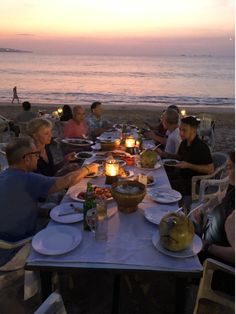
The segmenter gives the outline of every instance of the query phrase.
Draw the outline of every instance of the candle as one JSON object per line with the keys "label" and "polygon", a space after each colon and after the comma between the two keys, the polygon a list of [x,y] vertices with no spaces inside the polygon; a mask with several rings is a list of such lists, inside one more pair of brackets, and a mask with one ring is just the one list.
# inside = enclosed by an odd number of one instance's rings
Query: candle
{"label": "candle", "polygon": [[57,110],[59,117],[61,115],[63,111],[62,108],[58,108]]}
{"label": "candle", "polygon": [[111,184],[117,181],[118,180],[119,168],[119,163],[114,159],[108,159],[105,164],[105,170],[106,180],[106,184]]}
{"label": "candle", "polygon": [[132,136],[128,136],[125,141],[125,144],[126,148],[131,148],[135,147],[135,138]]}

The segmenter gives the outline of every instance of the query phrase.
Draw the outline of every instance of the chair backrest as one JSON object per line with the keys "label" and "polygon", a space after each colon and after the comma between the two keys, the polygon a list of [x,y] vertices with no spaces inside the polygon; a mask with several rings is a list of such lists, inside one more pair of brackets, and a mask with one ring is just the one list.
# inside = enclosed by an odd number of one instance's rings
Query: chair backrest
{"label": "chair backrest", "polygon": [[235,274],[235,269],[223,263],[221,263],[212,259],[207,259],[204,263],[203,276],[200,282],[194,310],[194,314],[203,313],[219,313],[229,313],[227,314],[235,313],[234,311],[235,305],[234,301],[234,297],[222,292],[217,291],[212,289],[212,282],[213,276],[215,271],[220,271],[229,274],[234,280]]}
{"label": "chair backrest", "polygon": [[61,138],[62,138],[63,129],[65,124],[68,122],[66,121],[62,121],[59,120],[55,121],[56,137]]}
{"label": "chair backrest", "polygon": [[210,114],[204,113],[200,113],[198,116],[198,117],[200,120],[200,124],[199,129],[202,130],[208,130],[212,128],[214,124],[214,120],[215,120],[213,116]]}
{"label": "chair backrest", "polygon": [[220,179],[226,176],[227,162],[228,156],[225,154],[220,152],[216,152],[212,154],[212,157],[215,170],[216,173],[214,178],[216,179]]}
{"label": "chair backrest", "polygon": [[4,151],[0,151],[0,171],[2,171],[9,167],[5,152]]}
{"label": "chair backrest", "polygon": [[53,292],[41,305],[34,313],[35,314],[65,314],[67,313],[65,308],[64,305],[62,298],[60,294],[56,292]]}

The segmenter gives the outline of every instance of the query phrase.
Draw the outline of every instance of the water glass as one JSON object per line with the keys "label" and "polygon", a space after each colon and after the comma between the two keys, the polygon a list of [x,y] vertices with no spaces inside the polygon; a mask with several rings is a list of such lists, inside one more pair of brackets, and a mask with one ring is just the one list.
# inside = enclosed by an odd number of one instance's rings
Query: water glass
{"label": "water glass", "polygon": [[97,206],[96,204],[97,213],[96,218],[95,235],[95,239],[98,241],[106,241],[107,239],[108,222],[107,213],[107,202],[104,200],[97,200]]}

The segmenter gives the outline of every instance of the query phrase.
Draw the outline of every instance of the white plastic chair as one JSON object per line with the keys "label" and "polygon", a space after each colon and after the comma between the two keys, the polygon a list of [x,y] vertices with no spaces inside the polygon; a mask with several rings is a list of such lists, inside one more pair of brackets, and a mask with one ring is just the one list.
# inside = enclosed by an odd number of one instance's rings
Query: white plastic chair
{"label": "white plastic chair", "polygon": [[53,292],[40,306],[34,313],[35,314],[65,314],[67,313],[61,296],[58,292]]}
{"label": "white plastic chair", "polygon": [[0,150],[0,171],[6,170],[5,169],[9,167],[8,162],[6,157],[6,153],[4,151]]}
{"label": "white plastic chair", "polygon": [[[192,202],[199,200],[201,195],[201,200],[206,199],[210,199],[215,197],[217,193],[218,193],[224,188],[222,187],[227,185],[226,173],[227,165],[227,160],[228,156],[226,154],[218,152],[216,152],[212,154],[212,157],[215,170],[212,174],[208,175],[193,176],[192,179]],[[201,183],[202,181],[206,183],[202,183],[202,187],[201,188]],[[202,190],[199,190],[199,181],[200,183],[200,189]],[[209,181],[212,180],[218,180],[217,182],[215,181]]]}
{"label": "white plastic chair", "polygon": [[204,263],[203,275],[200,283],[197,296],[194,310],[194,314],[217,313],[224,313],[231,314],[235,313],[235,306],[234,297],[229,296],[225,293],[213,290],[211,286],[213,277],[215,271],[221,271],[235,277],[235,269],[225,264],[212,259],[207,259]]}

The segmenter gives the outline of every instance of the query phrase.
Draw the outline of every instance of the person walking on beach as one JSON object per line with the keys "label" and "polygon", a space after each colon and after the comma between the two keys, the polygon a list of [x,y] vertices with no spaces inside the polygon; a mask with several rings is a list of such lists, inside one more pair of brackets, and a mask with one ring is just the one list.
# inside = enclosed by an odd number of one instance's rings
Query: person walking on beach
{"label": "person walking on beach", "polygon": [[16,98],[17,102],[18,101],[19,104],[19,98],[17,94],[17,86],[14,86],[13,91],[13,95],[12,104]]}

